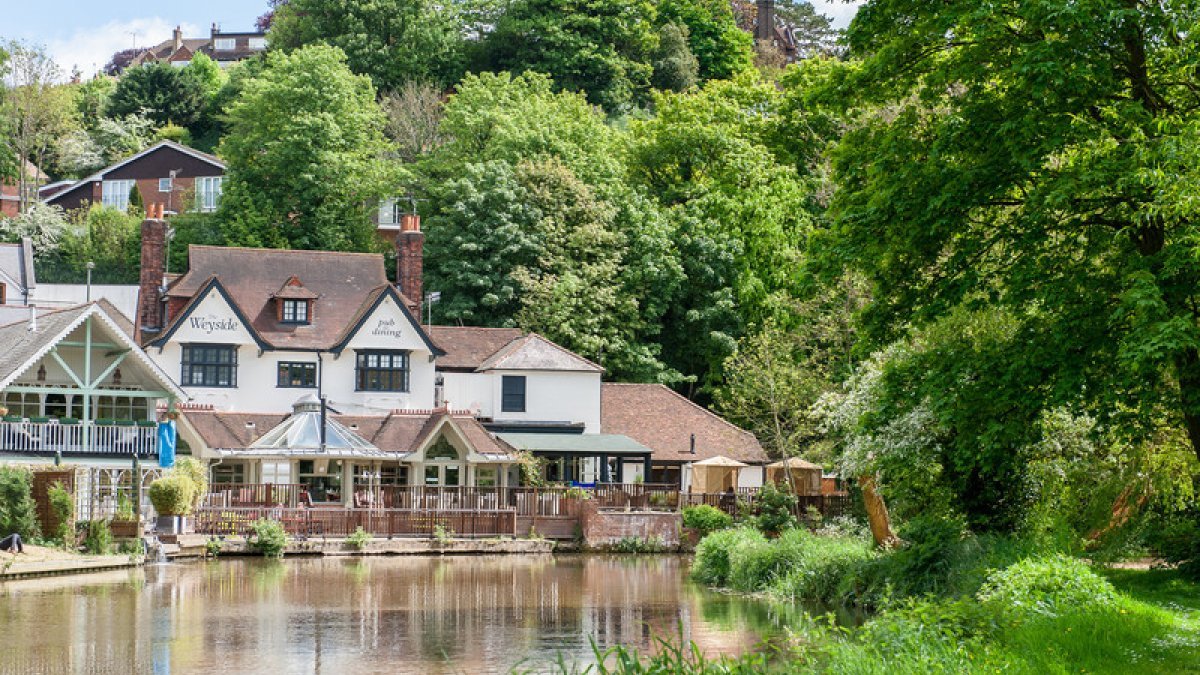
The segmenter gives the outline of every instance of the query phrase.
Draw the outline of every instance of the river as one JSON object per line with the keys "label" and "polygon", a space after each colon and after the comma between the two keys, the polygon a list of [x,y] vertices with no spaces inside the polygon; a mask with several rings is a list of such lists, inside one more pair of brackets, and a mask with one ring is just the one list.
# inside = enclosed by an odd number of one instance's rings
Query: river
{"label": "river", "polygon": [[273,561],[249,558],[157,565],[125,571],[0,583],[1,672],[38,673],[86,672],[143,673],[440,673],[545,672],[560,656],[568,665],[594,662],[591,640],[603,648],[617,643],[652,651],[657,635],[695,641],[708,655],[743,653],[776,634],[779,621],[768,606],[746,598],[711,592],[688,582],[686,560],[675,556],[539,556],[314,558]]}

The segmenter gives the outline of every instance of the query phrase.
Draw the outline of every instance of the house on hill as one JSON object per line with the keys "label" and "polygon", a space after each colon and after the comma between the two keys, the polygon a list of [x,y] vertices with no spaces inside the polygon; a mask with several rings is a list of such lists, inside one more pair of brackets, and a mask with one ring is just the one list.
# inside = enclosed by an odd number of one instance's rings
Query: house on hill
{"label": "house on hill", "polygon": [[123,210],[127,208],[132,190],[136,186],[146,207],[160,207],[169,214],[191,211],[210,212],[215,210],[219,202],[225,168],[224,162],[214,156],[165,139],[128,158],[100,170],[67,186],[57,185],[52,189],[43,190],[42,202],[58,206],[67,211],[90,208],[91,204],[100,204]]}
{"label": "house on hill", "polygon": [[171,38],[145,49],[131,54],[123,54],[124,58],[112,64],[116,74],[128,67],[157,62],[164,62],[179,67],[187,65],[196,54],[205,54],[223,68],[266,51],[266,34],[262,32],[222,32],[217,24],[213,24],[209,36],[191,38],[185,37],[180,26],[175,27]]}

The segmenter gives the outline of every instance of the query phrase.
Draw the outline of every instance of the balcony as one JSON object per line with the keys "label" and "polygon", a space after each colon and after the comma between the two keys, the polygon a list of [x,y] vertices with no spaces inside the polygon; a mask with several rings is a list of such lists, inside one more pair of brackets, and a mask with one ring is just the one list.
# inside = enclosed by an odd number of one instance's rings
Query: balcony
{"label": "balcony", "polygon": [[152,421],[136,421],[128,420],[112,421],[102,420],[86,422],[66,420],[21,419],[7,416],[0,423],[0,452],[47,456],[59,453],[66,455],[138,457],[156,457],[158,453],[157,423]]}

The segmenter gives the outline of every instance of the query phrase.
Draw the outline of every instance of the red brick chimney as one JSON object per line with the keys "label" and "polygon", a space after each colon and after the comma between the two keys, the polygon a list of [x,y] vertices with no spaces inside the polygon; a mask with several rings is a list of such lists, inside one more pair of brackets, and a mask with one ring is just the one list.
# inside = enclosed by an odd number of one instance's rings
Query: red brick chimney
{"label": "red brick chimney", "polygon": [[397,284],[401,293],[409,299],[411,309],[419,322],[423,298],[423,249],[424,235],[420,228],[420,217],[415,214],[404,214],[401,218],[401,230],[396,237],[397,259]]}
{"label": "red brick chimney", "polygon": [[167,224],[163,217],[163,204],[151,204],[147,210],[146,218],[141,224],[141,246],[138,314],[136,323],[139,341],[152,337],[163,330],[165,321],[163,299],[163,292],[166,258]]}

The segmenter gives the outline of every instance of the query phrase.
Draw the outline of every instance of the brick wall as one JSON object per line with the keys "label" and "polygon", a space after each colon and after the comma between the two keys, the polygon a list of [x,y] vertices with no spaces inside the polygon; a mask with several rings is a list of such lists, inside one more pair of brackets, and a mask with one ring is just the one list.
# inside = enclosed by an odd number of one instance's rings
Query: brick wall
{"label": "brick wall", "polygon": [[624,539],[636,538],[642,540],[657,538],[668,548],[677,548],[680,544],[680,534],[682,526],[682,515],[676,512],[602,510],[590,505],[584,511],[582,518],[582,526],[585,543],[590,547],[605,547],[613,545]]}

